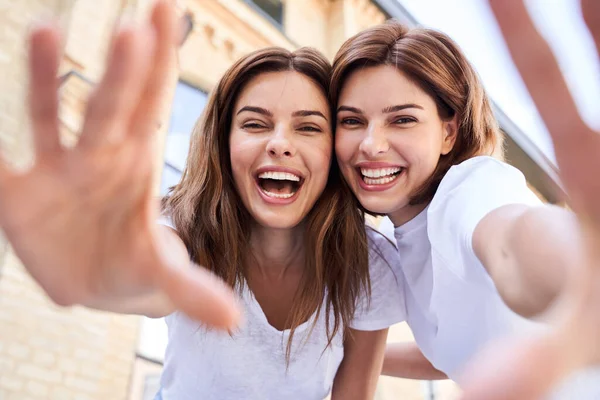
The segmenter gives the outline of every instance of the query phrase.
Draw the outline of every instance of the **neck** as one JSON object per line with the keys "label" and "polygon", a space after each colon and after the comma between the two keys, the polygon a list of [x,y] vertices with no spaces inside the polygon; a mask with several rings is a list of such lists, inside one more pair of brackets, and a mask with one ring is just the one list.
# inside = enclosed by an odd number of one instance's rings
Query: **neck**
{"label": "neck", "polygon": [[420,213],[429,205],[430,201],[424,203],[415,205],[408,205],[401,208],[388,214],[388,216],[393,223],[394,227],[398,227],[403,225],[408,222],[414,218]]}
{"label": "neck", "polygon": [[252,253],[254,257],[253,263],[251,263],[263,277],[269,277],[282,278],[288,271],[301,269],[304,264],[304,231],[301,225],[291,229],[272,229],[259,226],[255,226],[252,231],[250,241]]}

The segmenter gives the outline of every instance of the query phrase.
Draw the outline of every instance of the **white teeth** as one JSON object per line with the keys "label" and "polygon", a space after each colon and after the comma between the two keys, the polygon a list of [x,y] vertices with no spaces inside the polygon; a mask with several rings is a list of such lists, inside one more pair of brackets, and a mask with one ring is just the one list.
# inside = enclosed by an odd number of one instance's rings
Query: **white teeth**
{"label": "white teeth", "polygon": [[398,176],[392,176],[390,177],[386,177],[374,179],[373,178],[363,177],[364,182],[369,185],[381,185],[386,184],[393,181],[393,180],[397,179]]}
{"label": "white teeth", "polygon": [[400,171],[402,169],[399,167],[393,167],[391,168],[369,169],[365,168],[361,168],[361,174],[365,177],[372,178],[376,178],[388,176],[396,173]]}
{"label": "white teeth", "polygon": [[269,171],[258,174],[258,178],[264,179],[281,180],[286,180],[290,181],[299,182],[300,181],[300,177],[294,174],[285,172]]}
{"label": "white teeth", "polygon": [[295,194],[294,193],[284,194],[280,194],[274,193],[264,190],[262,190],[266,195],[273,198],[277,198],[286,199],[291,197]]}

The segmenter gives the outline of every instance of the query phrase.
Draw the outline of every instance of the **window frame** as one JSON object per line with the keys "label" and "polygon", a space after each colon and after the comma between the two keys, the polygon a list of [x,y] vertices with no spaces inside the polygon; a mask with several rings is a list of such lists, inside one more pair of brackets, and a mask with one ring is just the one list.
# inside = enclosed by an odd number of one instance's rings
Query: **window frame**
{"label": "window frame", "polygon": [[253,0],[241,0],[246,4],[279,30],[283,33],[284,32],[285,10],[286,10],[284,2],[280,0],[279,2],[281,5],[281,21],[279,21],[268,13],[258,4]]}

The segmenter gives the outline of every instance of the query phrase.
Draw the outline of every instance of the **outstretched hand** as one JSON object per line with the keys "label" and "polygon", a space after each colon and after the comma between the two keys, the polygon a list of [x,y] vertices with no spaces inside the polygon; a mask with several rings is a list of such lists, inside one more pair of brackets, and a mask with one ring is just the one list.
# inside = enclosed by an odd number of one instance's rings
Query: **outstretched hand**
{"label": "outstretched hand", "polygon": [[[490,4],[499,24],[511,54],[536,105],[552,137],[562,180],[567,190],[571,205],[578,217],[585,250],[582,260],[572,260],[581,265],[568,269],[571,273],[560,303],[560,320],[544,335],[497,345],[478,359],[465,374],[464,399],[481,400],[537,399],[543,397],[572,372],[587,366],[600,365],[600,178],[600,134],[587,126],[580,116],[556,61],[548,45],[534,27],[522,0],[489,0]],[[600,2],[593,0],[582,0],[583,16],[600,53]]]}
{"label": "outstretched hand", "polygon": [[192,317],[216,327],[231,328],[238,316],[233,295],[225,285],[202,268],[192,267],[186,250],[181,241],[156,225],[158,205],[153,193],[156,153],[154,149],[158,116],[170,83],[170,71],[176,64],[174,60],[178,33],[175,12],[171,1],[158,1],[152,10],[151,22],[138,26],[122,26],[114,34],[105,74],[89,101],[78,145],[70,149],[63,147],[59,139],[58,98],[59,33],[54,25],[38,26],[30,35],[30,81],[29,106],[35,150],[35,164],[26,172],[16,172],[5,163],[0,163],[0,226],[27,270],[55,302],[64,305],[89,304],[105,298],[124,299],[156,291],[163,292],[172,304]]}

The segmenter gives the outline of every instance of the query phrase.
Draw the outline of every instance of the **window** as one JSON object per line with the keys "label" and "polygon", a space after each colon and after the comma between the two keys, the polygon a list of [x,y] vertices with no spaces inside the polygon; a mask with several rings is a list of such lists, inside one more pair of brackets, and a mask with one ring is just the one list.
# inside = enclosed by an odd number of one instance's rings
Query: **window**
{"label": "window", "polygon": [[282,26],[283,24],[283,5],[281,0],[246,0],[246,2],[251,4],[255,6],[260,12],[277,25]]}
{"label": "window", "polygon": [[153,400],[160,389],[160,378],[162,370],[162,365],[159,363],[145,358],[141,356],[137,356],[134,362],[129,385],[129,393],[128,400]]}
{"label": "window", "polygon": [[165,148],[164,167],[161,181],[160,194],[165,195],[169,188],[177,184],[181,178],[188,154],[191,134],[197,120],[200,116],[206,104],[207,98],[206,93],[190,85],[180,81],[176,88]]}

